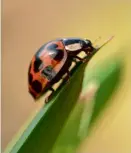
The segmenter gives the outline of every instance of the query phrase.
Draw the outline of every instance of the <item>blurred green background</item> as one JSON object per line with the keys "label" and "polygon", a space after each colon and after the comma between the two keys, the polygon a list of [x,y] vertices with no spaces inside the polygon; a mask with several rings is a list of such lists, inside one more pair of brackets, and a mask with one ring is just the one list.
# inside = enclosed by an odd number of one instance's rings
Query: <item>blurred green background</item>
{"label": "blurred green background", "polygon": [[11,1],[7,0],[3,0],[2,9],[2,151],[6,146],[14,135],[20,128],[30,115],[38,112],[44,101],[44,97],[39,101],[42,103],[35,103],[30,95],[29,96],[27,85],[27,72],[29,63],[33,55],[42,44],[52,39],[59,37],[85,37],[94,41],[97,37],[102,36],[102,40],[97,43],[101,43],[111,35],[115,35],[114,40],[106,47],[106,51],[104,48],[90,61],[89,66],[90,68],[106,58],[110,58],[112,56],[116,56],[120,54],[124,54],[125,67],[123,77],[123,81],[116,95],[110,100],[114,102],[110,108],[105,113],[103,117],[101,117],[101,123],[97,126],[95,126],[94,131],[89,139],[85,142],[80,150],[84,153],[87,151],[91,153],[97,152],[104,153],[131,153],[131,144],[130,146],[131,138],[130,136],[131,132],[130,114],[131,100],[131,72],[130,68],[131,62],[130,58],[131,50],[131,1],[127,0],[106,0],[108,1],[101,0],[97,1],[97,0],[90,1],[86,0],[73,0],[59,1],[61,0],[51,1],[41,0],[37,1],[25,0],[21,1],[13,0]]}

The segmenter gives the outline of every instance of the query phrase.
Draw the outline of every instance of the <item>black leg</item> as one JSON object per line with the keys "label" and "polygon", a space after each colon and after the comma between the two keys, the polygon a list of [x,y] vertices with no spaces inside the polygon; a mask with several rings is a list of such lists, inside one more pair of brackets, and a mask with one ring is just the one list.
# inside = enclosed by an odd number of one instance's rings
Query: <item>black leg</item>
{"label": "black leg", "polygon": [[45,103],[48,103],[52,96],[55,90],[51,87],[50,89],[49,87],[50,92],[51,90],[52,92],[49,96],[45,98]]}
{"label": "black leg", "polygon": [[77,56],[76,56],[73,58],[80,59],[78,60],[83,61],[83,59]]}
{"label": "black leg", "polygon": [[65,73],[67,74],[65,78],[64,79],[64,80],[69,81],[70,77],[70,73],[69,70]]}
{"label": "black leg", "polygon": [[77,56],[73,56],[75,57],[71,60],[73,61],[77,64],[78,63],[77,59],[82,62],[85,60]]}
{"label": "black leg", "polygon": [[53,92],[56,91],[51,87],[48,89]]}
{"label": "black leg", "polygon": [[[82,63],[86,62],[86,59],[85,58],[81,58],[77,56],[73,57],[77,59],[78,59],[82,62],[84,62]],[[76,61],[76,63],[77,63],[77,62]]]}
{"label": "black leg", "polygon": [[76,58],[73,58],[72,61],[76,63],[77,63],[77,62]]}
{"label": "black leg", "polygon": [[88,51],[84,51],[86,54],[88,56],[92,54],[92,52]]}

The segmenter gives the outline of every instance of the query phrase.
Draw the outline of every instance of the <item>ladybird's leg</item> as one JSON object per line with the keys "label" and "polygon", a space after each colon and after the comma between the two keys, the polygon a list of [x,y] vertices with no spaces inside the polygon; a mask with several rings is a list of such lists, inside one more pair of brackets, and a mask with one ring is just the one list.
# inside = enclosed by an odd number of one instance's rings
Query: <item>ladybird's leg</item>
{"label": "ladybird's leg", "polygon": [[70,73],[68,69],[66,73],[67,74],[65,78],[64,79],[64,80],[69,81],[70,79]]}
{"label": "ladybird's leg", "polygon": [[48,103],[52,96],[55,91],[51,86],[49,89],[49,90],[53,92],[49,95],[49,96],[45,98],[45,103]]}
{"label": "ladybird's leg", "polygon": [[48,89],[51,90],[52,92],[56,91],[51,87]]}
{"label": "ladybird's leg", "polygon": [[86,56],[89,56],[90,52],[87,50],[83,51],[85,52]]}
{"label": "ladybird's leg", "polygon": [[77,63],[77,62],[76,58],[73,58],[72,61],[76,63]]}
{"label": "ladybird's leg", "polygon": [[85,60],[77,56],[73,56],[75,57],[72,59],[73,63],[74,61],[76,65],[78,63],[77,58],[78,60],[83,62]]}
{"label": "ladybird's leg", "polygon": [[77,56],[74,57],[74,58],[79,60],[82,61],[83,61],[83,59]]}
{"label": "ladybird's leg", "polygon": [[75,59],[80,59],[78,60],[84,63],[86,60],[85,58],[81,58],[77,56],[74,56]]}

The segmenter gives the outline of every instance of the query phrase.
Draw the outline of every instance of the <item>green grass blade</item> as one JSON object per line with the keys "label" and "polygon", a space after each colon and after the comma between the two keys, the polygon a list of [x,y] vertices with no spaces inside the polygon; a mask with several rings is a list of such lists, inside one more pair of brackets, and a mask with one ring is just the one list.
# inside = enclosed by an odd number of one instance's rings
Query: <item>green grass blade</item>
{"label": "green grass blade", "polygon": [[75,105],[81,91],[84,73],[84,71],[86,64],[80,64],[77,69],[75,67],[74,74],[71,78],[71,79],[65,86],[58,90],[52,101],[43,108],[40,111],[36,116],[28,127],[23,133],[22,135],[17,141],[13,142],[13,145],[9,146],[5,152],[9,152],[14,153],[18,152],[19,153],[39,153],[43,152],[48,153],[52,148],[58,136],[68,117],[70,113]]}
{"label": "green grass blade", "polygon": [[115,63],[113,60],[112,63],[111,62],[108,68],[107,66],[104,72],[103,70],[102,76],[97,76],[103,80],[104,81],[100,82],[100,87],[97,93],[96,92],[95,103],[93,110],[90,122],[90,127],[94,123],[96,118],[98,117],[99,113],[103,110],[106,105],[106,104],[110,104],[108,102],[112,95],[115,94],[116,88],[117,88],[119,84],[121,79],[122,73],[123,68],[121,63],[119,63],[121,62],[116,60]]}
{"label": "green grass blade", "polygon": [[109,61],[103,64],[103,66],[101,65],[98,66],[94,69],[89,71],[85,72],[85,78],[83,84],[83,92],[85,92],[89,84],[94,81],[95,83],[97,82],[100,86],[97,92],[96,93],[95,98],[89,103],[82,101],[78,103],[75,107],[75,108],[67,122],[64,128],[58,138],[52,151],[52,153],[75,153],[77,148],[81,143],[88,135],[93,124],[103,110],[105,106],[107,106],[109,98],[111,98],[115,90],[118,86],[120,82],[122,67],[121,61],[115,59],[114,61]]}
{"label": "green grass blade", "polygon": [[[22,134],[17,140],[13,140],[9,145],[5,151],[5,153],[62,153],[73,153],[81,142],[88,134],[88,128],[95,120],[101,110],[99,105],[104,105],[107,101],[113,92],[118,82],[120,65],[115,61],[113,66],[110,61],[105,67],[98,66],[92,70],[85,71],[86,63],[80,63],[73,69],[72,74],[71,80],[67,83],[64,82],[62,86],[58,89],[53,98],[47,105],[40,110],[26,129]],[[93,106],[94,106],[92,110],[84,114],[84,120],[82,115],[84,110],[89,107],[83,102],[77,103],[81,90],[85,92],[86,88],[90,82],[95,79],[100,83],[100,89],[97,93],[95,103],[92,102]],[[105,88],[107,93],[103,99],[101,95],[105,92]],[[82,124],[83,132],[80,131],[80,126]],[[82,120],[87,121],[82,123]],[[109,82],[110,86],[107,85]],[[84,82],[82,81],[84,77]]]}

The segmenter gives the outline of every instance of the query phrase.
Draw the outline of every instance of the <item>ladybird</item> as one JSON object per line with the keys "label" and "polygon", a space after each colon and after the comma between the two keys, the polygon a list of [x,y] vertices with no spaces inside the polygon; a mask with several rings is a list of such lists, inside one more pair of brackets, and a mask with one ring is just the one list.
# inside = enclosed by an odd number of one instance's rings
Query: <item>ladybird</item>
{"label": "ladybird", "polygon": [[74,60],[77,59],[81,61],[85,60],[76,55],[83,51],[88,55],[94,52],[93,51],[97,49],[93,46],[91,41],[87,39],[77,38],[61,38],[63,39],[58,39],[48,42],[41,47],[36,53],[31,60],[28,72],[28,86],[30,94],[32,95],[35,100],[45,93],[46,91],[50,90],[52,91],[51,95],[46,98],[45,102],[48,102],[52,95],[54,91],[55,90],[51,87],[61,79],[63,75],[67,74],[67,78],[69,78],[70,74],[69,72],[69,68]]}

